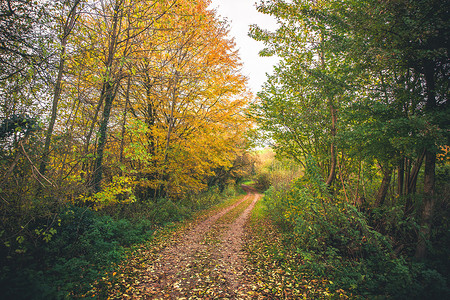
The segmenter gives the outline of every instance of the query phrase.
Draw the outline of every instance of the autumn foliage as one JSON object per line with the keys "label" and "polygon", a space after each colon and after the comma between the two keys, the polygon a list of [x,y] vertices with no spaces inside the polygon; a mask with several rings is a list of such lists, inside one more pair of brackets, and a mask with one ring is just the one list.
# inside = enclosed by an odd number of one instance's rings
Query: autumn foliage
{"label": "autumn foliage", "polygon": [[[39,173],[24,177],[21,186],[29,186],[27,194],[33,196],[37,184],[40,196],[58,193],[63,200],[92,203],[98,208],[115,202],[132,201],[137,196],[143,199],[167,196],[179,199],[188,193],[197,193],[206,187],[207,178],[214,175],[214,169],[229,169],[244,144],[243,134],[249,123],[243,112],[250,98],[245,86],[246,80],[238,71],[240,64],[233,42],[229,37],[226,23],[219,21],[213,11],[208,10],[208,1],[132,1],[118,0],[106,2],[104,6],[94,2],[76,4],[69,1],[53,8],[50,12],[61,25],[54,28],[56,34],[66,21],[69,9],[73,8],[76,13],[76,22],[71,32],[67,33],[67,42],[57,115],[45,168]],[[40,162],[38,145],[43,137],[40,133],[31,137],[33,141],[19,128],[14,138],[2,141],[10,153],[23,157],[19,144],[33,148],[29,163],[38,166]],[[35,109],[36,102],[29,106],[17,99],[17,106],[5,106],[2,112],[5,121],[24,110],[33,115],[46,113]],[[17,163],[12,159],[4,164],[6,175],[3,182],[5,193],[18,187],[13,174]],[[41,128],[45,129],[45,118],[41,118]],[[41,90],[51,96],[53,90]]]}
{"label": "autumn foliage", "polygon": [[[1,48],[0,67],[4,74],[0,78],[0,90],[3,103],[0,110],[0,167],[1,255],[6,265],[24,258],[23,254],[38,255],[41,244],[64,239],[61,234],[75,222],[84,222],[78,219],[79,208],[122,217],[135,210],[135,220],[141,212],[150,223],[143,226],[144,230],[188,216],[189,210],[211,205],[220,196],[196,197],[209,191],[227,191],[227,186],[234,185],[246,172],[240,163],[246,152],[245,130],[251,125],[245,111],[252,96],[247,89],[245,77],[239,72],[240,62],[234,42],[228,35],[228,24],[217,17],[215,11],[208,9],[209,1],[165,0],[161,1],[137,0],[80,1],[74,0],[38,2],[19,0],[0,4],[0,25],[2,30],[14,25],[17,35],[6,34],[0,36],[5,49]],[[101,225],[94,215],[89,215],[90,224],[80,225],[87,234]],[[60,216],[66,210],[77,215],[76,220]],[[81,232],[77,231],[73,245],[84,239]],[[11,269],[5,270],[5,274],[15,274]]]}

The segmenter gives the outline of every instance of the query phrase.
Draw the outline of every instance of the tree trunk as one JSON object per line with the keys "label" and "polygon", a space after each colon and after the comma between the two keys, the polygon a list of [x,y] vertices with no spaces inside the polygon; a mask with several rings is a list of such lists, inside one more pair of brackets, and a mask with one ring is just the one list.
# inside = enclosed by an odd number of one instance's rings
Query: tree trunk
{"label": "tree trunk", "polygon": [[118,30],[119,22],[119,11],[121,3],[120,1],[116,1],[112,23],[112,27],[111,38],[108,47],[108,55],[105,67],[106,67],[105,82],[103,83],[102,92],[105,92],[99,97],[104,98],[104,105],[102,119],[99,130],[99,136],[96,159],[94,166],[93,181],[94,191],[98,193],[101,189],[101,184],[103,173],[103,158],[107,137],[107,129],[112,108],[113,101],[115,97],[115,88],[119,86],[119,82],[114,82],[114,79],[111,73],[115,54],[117,49]]}
{"label": "tree trunk", "polygon": [[86,137],[85,150],[84,148],[85,155],[88,154],[89,150],[89,145],[94,131],[95,125],[96,125],[99,113],[103,104],[104,97],[105,93],[104,89],[104,85],[103,84],[103,89],[100,94],[100,97],[99,102],[96,107],[94,116],[93,117],[91,125],[89,129],[89,131]]}
{"label": "tree trunk", "polygon": [[173,90],[171,105],[171,109],[169,118],[168,123],[168,129],[166,139],[166,143],[164,155],[164,159],[163,163],[165,164],[167,162],[170,143],[172,130],[174,126],[175,122],[174,121],[174,114],[176,103],[177,96],[177,92],[178,76],[179,76],[178,71],[175,71],[175,76]]}
{"label": "tree trunk", "polygon": [[[336,174],[337,159],[336,154],[336,147],[334,141],[335,135],[336,137],[336,132],[337,112],[333,102],[333,96],[329,95],[328,98],[328,105],[330,110],[331,116],[331,135],[332,139],[330,147],[330,153],[331,159],[329,173],[326,182],[327,186],[331,186],[335,178]],[[321,47],[320,52],[320,57],[322,69],[325,70],[325,56],[323,47]],[[322,32],[320,38],[321,46],[324,42],[324,37]]]}
{"label": "tree trunk", "polygon": [[404,168],[405,170],[405,179],[404,184],[403,191],[405,195],[408,195],[408,187],[410,178],[411,170],[411,161],[409,158],[405,158]]}
{"label": "tree trunk", "polygon": [[[433,150],[426,149],[425,155],[424,189],[423,208],[421,218],[421,227],[418,236],[418,241],[416,249],[415,258],[422,259],[426,257],[426,247],[430,237],[432,221],[434,213],[435,197],[435,176],[436,154]],[[434,63],[430,61],[424,67],[424,75],[426,83],[426,89],[427,101],[425,107],[426,113],[432,113],[436,108],[435,78],[434,77]]]}
{"label": "tree trunk", "polygon": [[404,166],[405,160],[403,157],[400,161],[398,168],[398,173],[397,190],[397,194],[400,196],[402,196],[404,191]]}
{"label": "tree trunk", "polygon": [[330,101],[330,107],[332,119],[331,133],[332,139],[330,148],[331,162],[329,175],[327,180],[326,183],[329,187],[331,185],[335,177],[336,171],[337,158],[336,157],[336,147],[334,141],[334,139],[336,135],[336,123],[337,121],[336,110],[333,106],[333,104],[331,100]]}
{"label": "tree trunk", "polygon": [[128,77],[127,86],[125,97],[125,105],[124,109],[122,126],[121,133],[120,153],[119,159],[120,163],[123,163],[124,142],[125,137],[127,114],[129,99],[129,94],[131,81],[131,77]]}
{"label": "tree trunk", "polygon": [[426,255],[427,242],[429,241],[433,216],[434,213],[435,199],[434,195],[435,177],[436,153],[431,152],[427,150],[425,161],[424,186],[424,191],[423,208],[421,218],[421,227],[419,231],[418,237],[418,241],[415,254],[415,258],[419,259],[423,259]]}
{"label": "tree trunk", "polygon": [[151,155],[155,155],[155,142],[152,130],[156,122],[156,110],[154,102],[152,98],[151,91],[152,85],[149,79],[147,79],[145,86],[146,90],[147,104],[146,114],[145,117],[145,121],[150,131],[147,137],[148,137],[149,141],[150,141],[149,146],[149,151]]}
{"label": "tree trunk", "polygon": [[103,158],[107,137],[107,128],[109,121],[113,101],[115,96],[114,93],[114,86],[111,82],[107,82],[105,92],[105,102],[102,119],[99,130],[99,136],[95,166],[93,178],[94,190],[98,193],[101,189],[101,182],[103,174]]}
{"label": "tree trunk", "polygon": [[408,169],[411,167],[409,166],[407,170],[407,175],[405,185],[405,193],[407,196],[404,210],[405,214],[409,214],[411,211],[413,207],[412,198],[412,194],[416,193],[416,188],[418,176],[420,170],[425,156],[425,151],[423,151],[419,156],[412,169],[412,170]]}
{"label": "tree trunk", "polygon": [[51,140],[55,122],[56,122],[57,112],[57,108],[60,97],[61,92],[62,78],[64,67],[65,60],[64,58],[66,46],[65,40],[63,40],[61,44],[62,49],[60,55],[61,56],[59,64],[58,71],[57,80],[55,85],[54,94],[52,105],[52,109],[50,121],[47,130],[44,144],[44,148],[39,170],[41,174],[45,175],[46,170],[48,163],[50,148]]}
{"label": "tree trunk", "polygon": [[81,0],[76,0],[73,5],[70,11],[66,21],[63,27],[63,33],[61,41],[60,59],[58,69],[58,73],[55,85],[52,104],[52,109],[50,121],[47,130],[44,144],[44,148],[39,170],[42,175],[45,175],[46,169],[47,168],[50,151],[51,140],[57,116],[58,101],[59,102],[62,89],[62,79],[64,71],[65,59],[66,48],[68,37],[74,26],[76,21],[76,9]]}
{"label": "tree trunk", "polygon": [[382,182],[377,194],[376,199],[377,206],[379,206],[383,205],[387,194],[391,179],[392,173],[392,168],[390,167],[385,167],[383,171],[383,177]]}
{"label": "tree trunk", "polygon": [[359,195],[359,190],[361,178],[361,176],[362,162],[360,161],[359,165],[357,181],[357,185],[355,194],[353,202],[354,206],[359,206],[360,203],[358,203]]}

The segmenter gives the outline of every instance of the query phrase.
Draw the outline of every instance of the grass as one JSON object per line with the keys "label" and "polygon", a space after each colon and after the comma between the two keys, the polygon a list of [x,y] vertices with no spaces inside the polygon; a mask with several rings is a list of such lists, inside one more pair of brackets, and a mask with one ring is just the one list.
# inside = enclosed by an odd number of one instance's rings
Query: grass
{"label": "grass", "polygon": [[247,180],[241,183],[244,185],[246,185],[251,186],[255,184],[256,182],[253,180]]}

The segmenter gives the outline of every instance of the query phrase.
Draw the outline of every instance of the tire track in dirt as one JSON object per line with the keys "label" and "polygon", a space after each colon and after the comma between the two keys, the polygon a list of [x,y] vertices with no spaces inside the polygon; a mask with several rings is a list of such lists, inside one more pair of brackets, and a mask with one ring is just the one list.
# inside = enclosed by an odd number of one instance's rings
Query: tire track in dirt
{"label": "tire track in dirt", "polygon": [[[213,229],[225,225],[217,224],[218,220],[224,217],[246,201],[249,201],[253,194],[247,194],[233,204],[195,225],[189,230],[185,231],[178,243],[168,246],[160,252],[157,259],[147,267],[145,280],[141,281],[137,288],[139,295],[135,294],[133,298],[156,299],[179,299],[183,287],[180,287],[180,282],[184,281],[181,285],[189,285],[192,277],[190,273],[194,273],[198,277],[199,274],[190,269],[199,267],[199,261],[206,258],[208,261],[206,268],[213,268],[212,262],[216,258],[211,253],[210,245],[204,242],[205,237]],[[247,207],[244,213],[248,215],[257,199],[256,196],[251,205]],[[241,219],[242,214],[236,219]],[[239,224],[244,223],[241,220]]]}
{"label": "tire track in dirt", "polygon": [[261,198],[261,194],[252,194],[253,200],[240,216],[231,223],[228,229],[221,239],[221,243],[218,247],[218,253],[219,255],[217,259],[220,261],[221,269],[229,285],[229,287],[239,299],[248,298],[252,290],[247,281],[243,277],[244,272],[246,271],[245,267],[246,263],[245,254],[243,251],[243,246],[245,231],[245,225],[256,203]]}

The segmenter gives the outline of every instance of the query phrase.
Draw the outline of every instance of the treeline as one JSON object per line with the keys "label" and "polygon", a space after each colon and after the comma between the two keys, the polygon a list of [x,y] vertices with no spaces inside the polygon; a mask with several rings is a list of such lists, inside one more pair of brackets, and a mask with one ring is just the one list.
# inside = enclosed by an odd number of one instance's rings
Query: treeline
{"label": "treeline", "polygon": [[[124,1],[59,1],[44,5],[26,1],[8,1],[4,5],[4,28],[20,34],[17,41],[9,41],[15,37],[4,35],[1,40],[13,44],[2,51],[2,99],[3,158],[12,158],[10,164],[4,163],[5,170],[2,180],[4,187],[22,195],[36,192],[26,180],[30,177],[34,177],[38,191],[54,195],[59,191],[66,197],[77,198],[89,189],[93,192],[118,189],[113,194],[123,194],[123,201],[127,198],[125,186],[139,186],[139,196],[154,197],[161,195],[181,196],[187,191],[199,191],[205,184],[205,179],[213,169],[230,167],[243,141],[242,133],[248,121],[241,112],[249,99],[245,89],[245,78],[238,73],[239,63],[233,42],[227,38],[227,25],[216,18],[213,12],[207,10],[208,1],[185,2],[179,1]],[[22,168],[29,171],[20,182],[14,177],[14,171],[21,168],[20,159],[28,152],[31,160],[22,164],[34,164]],[[33,130],[26,125],[33,123]]]}
{"label": "treeline", "polygon": [[[67,278],[80,276],[66,260],[76,257],[85,257],[84,264],[95,267],[89,256],[96,252],[95,244],[102,244],[98,251],[110,251],[118,245],[132,242],[115,242],[114,236],[121,240],[126,231],[139,231],[145,236],[158,225],[185,217],[193,210],[208,206],[219,198],[212,193],[225,191],[245,174],[249,157],[244,151],[246,144],[244,133],[250,122],[243,112],[247,106],[251,96],[246,87],[246,78],[239,73],[240,63],[233,41],[227,36],[228,24],[217,18],[214,11],[208,10],[209,0],[185,1],[113,0],[101,1],[79,0],[40,1],[22,0],[7,0],[0,3],[0,169],[0,231],[2,270],[1,280],[6,288],[22,284],[42,270],[54,272],[54,262],[60,257],[59,271],[51,276]],[[60,289],[62,296],[71,285],[66,282],[48,289]],[[64,244],[74,247],[66,250],[67,256],[61,252]],[[32,263],[34,271],[25,272]],[[83,272],[88,272],[89,266],[83,266]],[[99,234],[103,229],[108,238]],[[113,222],[125,218],[119,225]]]}
{"label": "treeline", "polygon": [[[310,270],[324,275],[326,270],[338,278],[340,286],[361,295],[402,298],[441,297],[448,296],[448,250],[444,245],[448,242],[449,160],[449,83],[450,67],[449,50],[450,40],[449,3],[440,1],[379,1],[366,0],[362,1],[264,1],[258,7],[259,11],[277,18],[279,28],[274,32],[268,32],[254,26],[250,34],[267,45],[261,55],[279,55],[280,62],[259,94],[260,101],[253,107],[253,114],[280,157],[290,159],[304,168],[306,174],[286,187],[276,185],[267,191],[266,202],[270,213],[288,232],[296,237],[298,251],[310,258],[314,255],[316,265]],[[418,262],[427,262],[426,268]]]}

